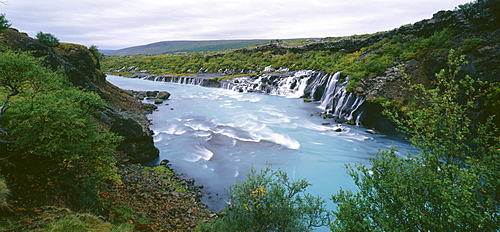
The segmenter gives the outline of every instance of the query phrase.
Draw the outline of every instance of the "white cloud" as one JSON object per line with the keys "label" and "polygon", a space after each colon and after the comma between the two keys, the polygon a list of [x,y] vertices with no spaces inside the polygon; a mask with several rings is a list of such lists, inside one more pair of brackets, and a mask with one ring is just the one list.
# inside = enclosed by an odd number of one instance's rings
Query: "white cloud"
{"label": "white cloud", "polygon": [[0,5],[0,12],[4,12],[15,28],[28,33],[33,36],[39,31],[55,34],[61,41],[87,45],[95,44],[104,49],[114,49],[167,40],[245,39],[273,39],[325,37],[369,33],[396,28],[401,25],[432,17],[432,14],[440,10],[451,9],[469,0],[417,0],[411,1],[389,0],[307,0],[203,0],[165,1],[159,0],[9,0],[6,5]]}

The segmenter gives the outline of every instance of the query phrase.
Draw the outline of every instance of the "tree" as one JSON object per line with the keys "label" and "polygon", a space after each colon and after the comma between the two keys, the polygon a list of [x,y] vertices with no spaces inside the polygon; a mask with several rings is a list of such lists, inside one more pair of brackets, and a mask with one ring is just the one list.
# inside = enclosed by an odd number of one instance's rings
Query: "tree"
{"label": "tree", "polygon": [[223,216],[209,223],[199,225],[198,231],[311,231],[313,227],[318,227],[327,225],[330,216],[325,208],[325,202],[322,198],[313,196],[304,192],[310,184],[304,179],[294,181],[289,178],[286,173],[280,170],[274,171],[269,167],[262,170],[258,173],[252,168],[245,182],[232,185],[227,191],[230,203],[223,211]]}
{"label": "tree", "polygon": [[463,56],[459,56],[451,49],[449,56],[449,69],[436,73],[436,88],[426,89],[423,85],[411,84],[406,90],[416,93],[413,102],[402,108],[402,112],[385,111],[401,127],[402,131],[411,136],[410,140],[420,154],[403,157],[398,155],[395,148],[381,152],[371,159],[371,167],[359,164],[350,167],[348,172],[353,178],[360,191],[356,192],[341,190],[331,198],[339,207],[333,214],[337,217],[331,226],[332,231],[494,231],[500,230],[500,222],[498,216],[500,212],[500,147],[497,135],[498,131],[490,117],[485,124],[473,124],[467,115],[474,105],[478,97],[485,93],[479,87],[487,84],[478,80],[474,80],[468,76],[459,79],[460,66],[465,64]]}
{"label": "tree", "polygon": [[5,31],[6,29],[10,28],[11,24],[6,18],[4,13],[0,14],[0,33]]}
{"label": "tree", "polygon": [[99,49],[97,45],[92,45],[88,48],[90,52],[94,55],[96,59],[101,60],[104,58],[104,54],[99,52]]}
{"label": "tree", "polygon": [[40,65],[38,60],[25,53],[7,51],[0,53],[0,96],[4,95],[5,99],[0,111],[0,139],[8,146],[0,148],[0,161],[12,163],[4,168],[1,172],[16,171],[23,167],[31,167],[21,172],[37,172],[36,175],[50,177],[58,176],[77,188],[84,197],[96,198],[98,188],[107,181],[119,183],[119,177],[116,170],[113,154],[122,138],[102,129],[98,128],[92,116],[100,108],[105,107],[105,102],[95,93],[82,91],[71,86],[66,77],[59,73],[50,70]]}
{"label": "tree", "polygon": [[59,45],[59,39],[53,35],[49,33],[44,33],[40,31],[40,32],[37,33],[36,37],[39,42],[47,46],[51,47],[55,47]]}

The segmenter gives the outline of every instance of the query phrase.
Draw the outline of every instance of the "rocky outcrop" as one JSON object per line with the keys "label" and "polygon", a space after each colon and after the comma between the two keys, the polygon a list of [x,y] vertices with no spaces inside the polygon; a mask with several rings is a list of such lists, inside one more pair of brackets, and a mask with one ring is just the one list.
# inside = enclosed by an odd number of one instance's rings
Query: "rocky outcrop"
{"label": "rocky outcrop", "polygon": [[132,95],[112,85],[106,81],[105,76],[100,70],[99,60],[84,46],[73,44],[61,44],[55,48],[48,47],[31,38],[26,34],[13,29],[8,29],[3,35],[4,42],[11,47],[23,51],[29,51],[36,57],[42,58],[44,64],[48,67],[55,71],[61,69],[72,84],[82,89],[95,92],[108,102],[108,108],[95,116],[102,122],[113,132],[124,137],[124,142],[118,147],[127,153],[131,162],[143,162],[159,157],[159,151],[154,145],[152,137],[153,133],[148,128],[149,122],[145,115],[155,108],[145,104],[139,103]]}

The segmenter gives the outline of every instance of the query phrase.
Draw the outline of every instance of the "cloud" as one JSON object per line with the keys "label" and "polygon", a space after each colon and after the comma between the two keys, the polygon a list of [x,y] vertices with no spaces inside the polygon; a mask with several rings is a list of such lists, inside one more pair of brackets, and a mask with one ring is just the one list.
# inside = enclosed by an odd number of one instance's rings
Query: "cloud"
{"label": "cloud", "polygon": [[432,14],[440,10],[453,8],[469,1],[465,0],[418,0],[410,1],[388,0],[307,0],[247,0],[241,1],[231,0],[194,0],[174,1],[152,0],[52,0],[9,0],[6,5],[0,5],[0,12],[4,12],[15,28],[28,33],[33,36],[39,31],[55,34],[61,41],[87,45],[95,44],[104,49],[115,49],[166,40],[248,39],[314,38],[369,33],[396,28],[401,25],[432,17]]}

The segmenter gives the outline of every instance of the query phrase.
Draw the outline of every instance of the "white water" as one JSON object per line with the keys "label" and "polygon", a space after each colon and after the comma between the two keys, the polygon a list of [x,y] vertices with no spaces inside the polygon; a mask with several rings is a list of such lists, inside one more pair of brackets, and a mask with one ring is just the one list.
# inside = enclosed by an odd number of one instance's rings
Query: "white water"
{"label": "white water", "polygon": [[[381,134],[372,135],[365,132],[364,128],[342,124],[343,132],[336,132],[331,129],[340,126],[317,115],[321,110],[318,103],[306,103],[301,99],[253,93],[241,93],[230,90],[172,83],[158,82],[112,76],[108,76],[108,81],[124,89],[145,90],[165,90],[172,94],[166,105],[159,105],[159,109],[149,116],[153,123],[151,129],[155,131],[154,142],[161,152],[161,158],[155,162],[168,158],[176,171],[185,174],[186,178],[194,178],[196,184],[204,186],[211,194],[203,199],[210,209],[217,211],[224,207],[224,189],[237,181],[244,181],[246,175],[252,166],[258,169],[270,164],[275,168],[280,168],[286,171],[294,178],[305,178],[313,184],[307,191],[313,194],[322,196],[327,199],[341,188],[346,189],[354,189],[353,180],[346,174],[345,163],[367,163],[369,157],[377,153],[378,149],[386,149],[391,146],[397,146],[402,152],[411,149],[409,144]],[[325,122],[331,122],[331,125],[321,125]]]}

